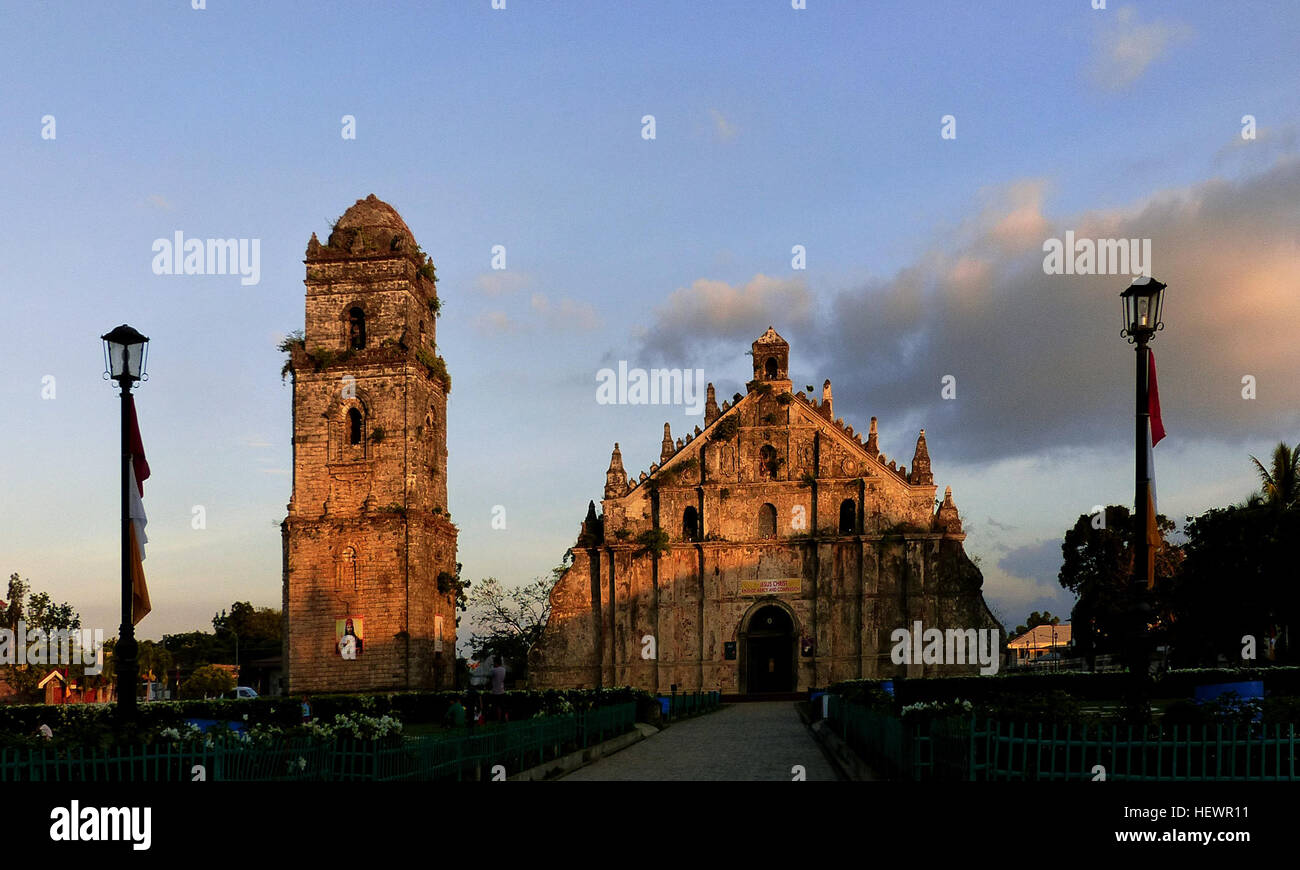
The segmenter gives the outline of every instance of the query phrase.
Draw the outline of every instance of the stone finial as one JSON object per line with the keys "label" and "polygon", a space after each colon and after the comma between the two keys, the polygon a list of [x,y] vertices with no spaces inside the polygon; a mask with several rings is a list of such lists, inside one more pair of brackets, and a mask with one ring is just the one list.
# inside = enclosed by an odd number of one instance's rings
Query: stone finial
{"label": "stone finial", "polygon": [[641,471],[639,475],[638,482],[643,482],[649,477],[645,471]]}
{"label": "stone finial", "polygon": [[588,547],[597,546],[603,542],[603,520],[597,516],[594,503],[590,500],[588,510],[580,528],[579,545]]}
{"label": "stone finial", "polygon": [[698,424],[693,429],[693,435],[696,436],[700,435],[702,431]]}
{"label": "stone finial", "polygon": [[873,416],[870,421],[868,436],[866,447],[867,452],[874,457],[881,457],[878,445],[877,418]]}
{"label": "stone finial", "polygon": [[724,413],[730,408],[730,402],[725,400],[724,401],[721,407],[721,412]]}
{"label": "stone finial", "polygon": [[630,487],[624,483],[626,476],[618,443],[616,441],[611,456],[610,464],[607,470],[605,490],[604,489],[605,498],[617,498],[626,495]]}
{"label": "stone finial", "polygon": [[822,401],[827,419],[831,419],[832,413],[832,387],[830,379],[825,379],[822,390]]}
{"label": "stone finial", "polygon": [[306,255],[309,259],[315,257],[318,253],[321,247],[317,235],[313,232],[307,246]]}
{"label": "stone finial", "polygon": [[676,440],[676,449],[680,451],[684,445],[683,439],[679,436]]}
{"label": "stone finial", "polygon": [[674,443],[671,435],[670,424],[665,421],[663,438],[661,446],[661,455],[660,464],[666,463],[675,452]]}
{"label": "stone finial", "polygon": [[933,476],[931,472],[931,465],[925,435],[925,430],[921,428],[917,441],[913,460],[912,473],[908,481],[913,485],[933,485]]}
{"label": "stone finial", "polygon": [[962,534],[962,523],[956,506],[952,496],[951,486],[946,486],[944,498],[937,511],[934,520],[934,527],[939,531],[947,533]]}
{"label": "stone finial", "polygon": [[907,468],[904,464],[903,466],[899,466],[898,471],[900,475],[906,479],[908,478]]}
{"label": "stone finial", "polygon": [[[705,426],[711,425],[720,415],[720,411],[716,399],[715,389],[713,383],[708,383],[706,391],[705,420]],[[697,434],[700,431],[697,426]]]}

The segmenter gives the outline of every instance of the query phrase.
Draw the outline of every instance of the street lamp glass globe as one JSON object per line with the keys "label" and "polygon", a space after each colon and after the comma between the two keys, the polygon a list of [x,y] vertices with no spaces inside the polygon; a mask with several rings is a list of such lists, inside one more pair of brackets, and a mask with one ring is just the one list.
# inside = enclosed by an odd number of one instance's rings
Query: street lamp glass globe
{"label": "street lamp glass globe", "polygon": [[101,337],[105,345],[106,369],[111,379],[118,380],[125,378],[134,381],[140,381],[144,375],[147,343],[149,339],[130,326],[124,324],[115,328]]}

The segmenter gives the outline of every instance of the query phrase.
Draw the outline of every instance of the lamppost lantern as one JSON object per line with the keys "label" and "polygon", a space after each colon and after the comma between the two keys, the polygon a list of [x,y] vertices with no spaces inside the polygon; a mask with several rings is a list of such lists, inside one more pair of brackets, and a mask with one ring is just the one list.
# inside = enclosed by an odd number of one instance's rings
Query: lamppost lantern
{"label": "lamppost lantern", "polygon": [[100,337],[104,341],[105,364],[105,375],[108,379],[133,382],[147,379],[146,368],[148,338],[124,323]]}
{"label": "lamppost lantern", "polygon": [[1161,318],[1164,291],[1167,285],[1147,276],[1139,276],[1120,294],[1123,308],[1123,327],[1120,334],[1129,339],[1130,343],[1148,341],[1163,325]]}

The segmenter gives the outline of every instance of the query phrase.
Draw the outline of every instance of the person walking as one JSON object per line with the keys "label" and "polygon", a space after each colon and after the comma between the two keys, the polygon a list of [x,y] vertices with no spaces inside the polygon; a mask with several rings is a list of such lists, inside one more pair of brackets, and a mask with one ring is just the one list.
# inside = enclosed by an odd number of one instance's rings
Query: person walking
{"label": "person walking", "polygon": [[493,660],[494,664],[491,673],[491,687],[490,691],[494,710],[494,718],[498,721],[508,721],[508,714],[505,709],[505,683],[506,671],[500,655],[496,655]]}

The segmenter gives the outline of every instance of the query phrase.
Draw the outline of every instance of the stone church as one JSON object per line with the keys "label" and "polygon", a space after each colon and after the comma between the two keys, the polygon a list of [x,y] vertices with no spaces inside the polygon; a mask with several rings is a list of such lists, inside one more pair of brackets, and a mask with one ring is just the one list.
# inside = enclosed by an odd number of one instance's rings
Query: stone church
{"label": "stone church", "polygon": [[615,443],[606,477],[601,515],[590,505],[568,568],[552,590],[550,622],[530,657],[530,685],[541,688],[631,685],[657,691],[711,689],[748,694],[800,691],[842,679],[976,673],[974,664],[894,664],[890,634],[900,628],[996,630],[1000,647],[1001,629],[982,599],[982,575],[964,552],[962,524],[949,487],[938,501],[924,430],[917,439],[909,470],[879,450],[875,417],[865,437],[835,416],[829,379],[819,400],[791,390],[788,343],[770,328],[752,344],[753,377],[742,394],[718,406],[712,384],[708,386],[704,426],[675,440],[665,423],[659,463],[630,478]]}
{"label": "stone church", "polygon": [[305,327],[300,338],[288,338],[285,374],[293,379],[293,493],[282,525],[283,567],[284,659],[290,692],[451,687],[455,676],[457,533],[447,509],[447,398],[451,383],[434,339],[439,303],[433,265],[395,209],[371,195],[345,211],[323,245],[313,233],[306,249]]}

